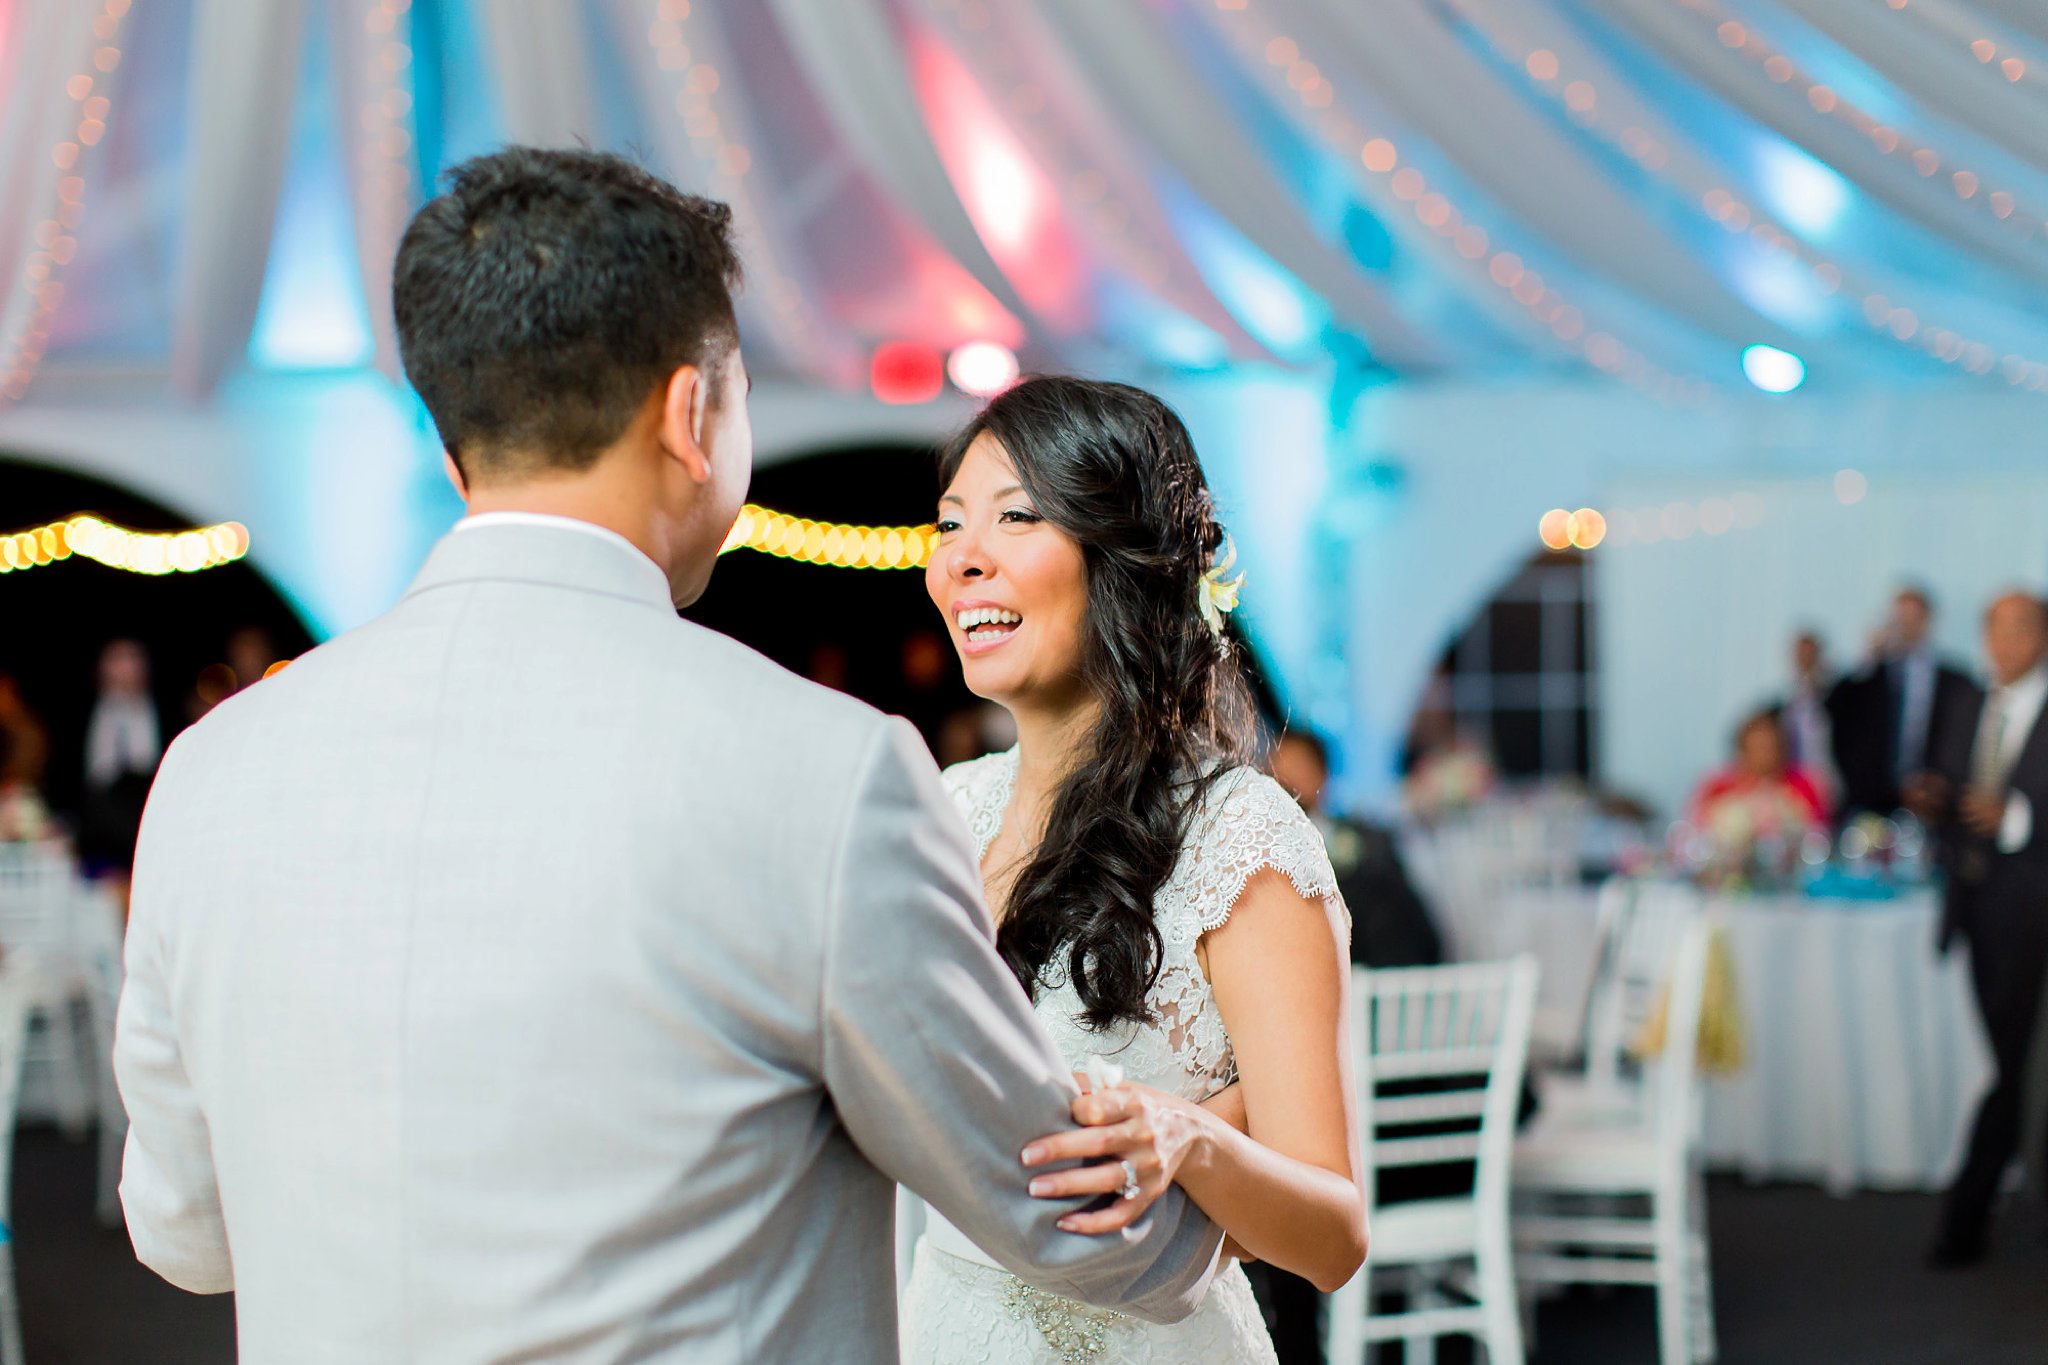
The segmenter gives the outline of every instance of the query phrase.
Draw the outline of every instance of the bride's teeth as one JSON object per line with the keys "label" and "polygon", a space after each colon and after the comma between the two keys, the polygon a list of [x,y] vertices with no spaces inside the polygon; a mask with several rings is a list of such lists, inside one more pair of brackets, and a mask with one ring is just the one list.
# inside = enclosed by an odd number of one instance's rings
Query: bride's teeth
{"label": "bride's teeth", "polygon": [[1017,613],[1001,609],[983,608],[957,613],[956,622],[961,631],[970,631],[979,626],[994,624],[1008,624],[1013,625],[1021,623],[1021,616]]}

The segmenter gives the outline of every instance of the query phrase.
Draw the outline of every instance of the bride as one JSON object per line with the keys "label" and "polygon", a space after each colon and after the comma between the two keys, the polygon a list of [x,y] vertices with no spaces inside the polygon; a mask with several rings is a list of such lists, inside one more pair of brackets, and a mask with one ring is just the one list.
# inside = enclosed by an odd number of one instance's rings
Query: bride
{"label": "bride", "polygon": [[[1225,1256],[1267,1261],[1333,1291],[1362,1264],[1367,1238],[1345,1038],[1348,922],[1315,828],[1277,785],[1250,765],[1251,709],[1221,618],[1236,603],[1230,551],[1185,427],[1158,398],[1130,386],[1047,376],[1027,380],[995,399],[948,447],[928,591],[948,622],[969,688],[1015,715],[1018,747],[946,772],[976,842],[999,947],[1068,1062],[1099,1087],[1075,1101],[1080,1130],[1035,1141],[1022,1155],[1036,1196],[1072,1205],[1059,1226],[1079,1234],[1115,1233],[1175,1181],[1226,1232]],[[904,1360],[922,1365],[1028,1361],[1271,1362],[1275,1355],[1242,1268],[1231,1262],[1190,1319],[1162,1327],[1061,1298],[1016,1281],[933,1212],[915,1253],[903,1306]]]}

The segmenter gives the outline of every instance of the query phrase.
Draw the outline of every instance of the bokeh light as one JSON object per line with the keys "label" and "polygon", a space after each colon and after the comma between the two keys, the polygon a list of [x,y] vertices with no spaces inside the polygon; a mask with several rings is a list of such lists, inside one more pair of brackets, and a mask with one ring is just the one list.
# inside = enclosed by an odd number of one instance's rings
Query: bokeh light
{"label": "bokeh light", "polygon": [[990,398],[1006,390],[1016,382],[1020,372],[1019,361],[1011,350],[997,342],[984,340],[963,344],[952,352],[947,364],[947,373],[953,384],[963,392],[976,397]]}
{"label": "bokeh light", "polygon": [[874,350],[870,365],[870,385],[875,396],[883,402],[893,404],[913,404],[927,402],[939,396],[945,382],[945,363],[938,351],[930,347],[908,342],[885,342]]}
{"label": "bokeh light", "polygon": [[1804,383],[1807,373],[1804,361],[1797,355],[1773,346],[1759,343],[1748,346],[1742,352],[1741,361],[1744,374],[1755,387],[1767,393],[1782,394],[1796,390]]}

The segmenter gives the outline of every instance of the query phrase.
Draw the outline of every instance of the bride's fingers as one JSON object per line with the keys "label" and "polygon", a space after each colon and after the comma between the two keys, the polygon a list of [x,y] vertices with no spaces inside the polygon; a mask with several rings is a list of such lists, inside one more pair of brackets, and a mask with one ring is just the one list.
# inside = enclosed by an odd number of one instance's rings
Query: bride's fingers
{"label": "bride's fingers", "polygon": [[1122,1122],[1137,1118],[1144,1110],[1143,1096],[1128,1087],[1116,1087],[1081,1095],[1075,1098],[1070,1107],[1071,1114],[1075,1121],[1085,1126],[1098,1126]]}
{"label": "bride's fingers", "polygon": [[1141,1192],[1135,1200],[1118,1199],[1100,1210],[1070,1214],[1058,1220],[1058,1226],[1065,1231],[1086,1235],[1097,1235],[1117,1231],[1135,1222],[1166,1189],[1167,1182],[1156,1179],[1141,1181]]}
{"label": "bride's fingers", "polygon": [[1082,1128],[1037,1139],[1024,1150],[1021,1161],[1027,1166],[1039,1166],[1062,1160],[1087,1159],[1121,1154],[1127,1149],[1149,1145],[1151,1137],[1148,1127],[1140,1119],[1104,1127]]}
{"label": "bride's fingers", "polygon": [[1034,1177],[1028,1185],[1029,1193],[1036,1198],[1053,1199],[1121,1194],[1125,1186],[1125,1173],[1121,1162],[1128,1161],[1136,1174],[1141,1191],[1153,1185],[1160,1167],[1156,1155],[1148,1149],[1127,1151],[1100,1163]]}

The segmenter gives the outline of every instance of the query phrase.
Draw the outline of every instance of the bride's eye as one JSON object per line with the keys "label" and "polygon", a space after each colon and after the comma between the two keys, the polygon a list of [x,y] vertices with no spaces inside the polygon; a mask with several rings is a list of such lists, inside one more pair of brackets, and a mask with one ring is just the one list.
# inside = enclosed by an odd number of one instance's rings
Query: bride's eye
{"label": "bride's eye", "polygon": [[1009,524],[1036,524],[1044,520],[1037,514],[1027,509],[1013,508],[1005,511],[1001,514],[1000,521]]}
{"label": "bride's eye", "polygon": [[959,530],[959,524],[955,519],[942,517],[935,523],[934,528],[936,532],[942,535]]}

